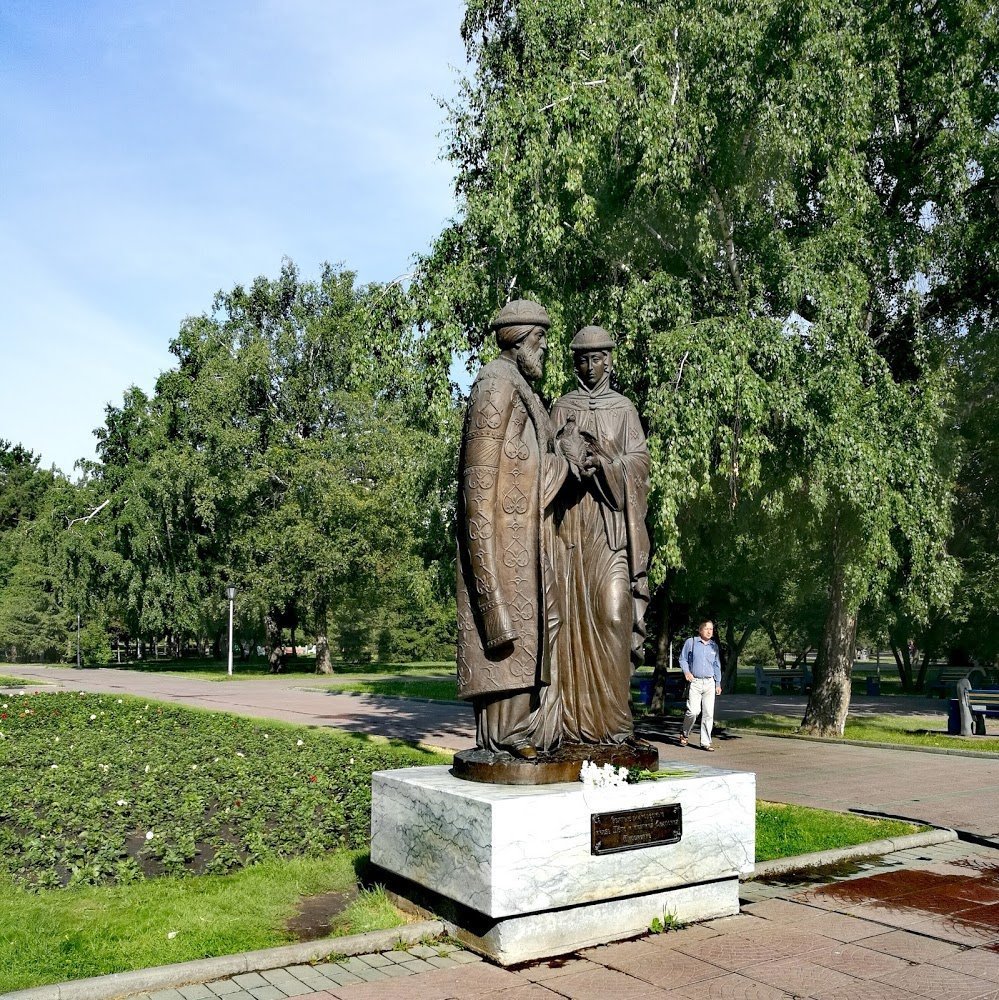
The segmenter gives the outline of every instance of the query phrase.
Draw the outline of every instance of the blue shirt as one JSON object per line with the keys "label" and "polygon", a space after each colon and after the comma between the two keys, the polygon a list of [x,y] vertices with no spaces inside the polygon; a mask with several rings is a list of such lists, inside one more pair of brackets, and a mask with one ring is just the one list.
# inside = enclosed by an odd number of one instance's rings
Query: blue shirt
{"label": "blue shirt", "polygon": [[721,672],[719,648],[714,639],[703,641],[699,635],[686,639],[680,655],[680,664],[682,669],[696,678],[714,678],[716,685],[721,685]]}

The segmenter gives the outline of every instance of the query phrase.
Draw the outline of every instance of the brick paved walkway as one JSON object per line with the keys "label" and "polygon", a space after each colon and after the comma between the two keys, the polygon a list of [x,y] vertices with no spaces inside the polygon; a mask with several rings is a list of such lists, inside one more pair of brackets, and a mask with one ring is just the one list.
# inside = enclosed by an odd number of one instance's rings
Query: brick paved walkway
{"label": "brick paved walkway", "polygon": [[503,969],[449,944],[436,944],[237,976],[231,979],[143,995],[140,1000],[449,1000],[498,997],[510,1000],[784,1000],[795,997],[819,1000],[999,1000],[999,851],[953,842],[897,853],[836,876],[816,874],[806,883],[776,879],[742,885],[743,913],[659,935],[587,949],[570,956]]}

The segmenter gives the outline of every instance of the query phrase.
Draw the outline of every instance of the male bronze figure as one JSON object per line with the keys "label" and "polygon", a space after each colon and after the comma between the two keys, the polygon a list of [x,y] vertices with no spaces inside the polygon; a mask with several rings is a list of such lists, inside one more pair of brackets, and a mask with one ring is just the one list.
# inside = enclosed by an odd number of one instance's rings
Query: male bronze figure
{"label": "male bronze figure", "polygon": [[557,669],[552,662],[553,638],[558,629],[558,600],[551,562],[551,547],[555,539],[549,508],[569,469],[566,460],[554,452],[549,415],[530,384],[542,376],[549,317],[542,305],[528,300],[514,300],[501,309],[491,324],[502,352],[480,370],[471,388],[459,461],[457,593],[457,655],[459,696],[474,702],[478,748],[528,761],[559,746],[562,728]]}

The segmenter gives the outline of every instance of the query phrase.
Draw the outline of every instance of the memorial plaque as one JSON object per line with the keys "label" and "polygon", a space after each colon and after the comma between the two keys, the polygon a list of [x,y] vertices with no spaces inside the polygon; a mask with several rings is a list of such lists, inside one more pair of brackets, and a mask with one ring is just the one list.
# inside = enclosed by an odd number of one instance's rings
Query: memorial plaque
{"label": "memorial plaque", "polygon": [[682,839],[682,810],[679,802],[621,811],[591,814],[591,854],[600,855],[677,843]]}

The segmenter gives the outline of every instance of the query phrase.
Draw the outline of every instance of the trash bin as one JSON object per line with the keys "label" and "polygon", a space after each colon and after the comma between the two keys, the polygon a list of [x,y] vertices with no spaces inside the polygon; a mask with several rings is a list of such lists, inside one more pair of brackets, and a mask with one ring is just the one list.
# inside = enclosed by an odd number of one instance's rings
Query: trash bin
{"label": "trash bin", "polygon": [[866,692],[867,696],[880,696],[880,682],[878,676],[866,676]]}
{"label": "trash bin", "polygon": [[949,699],[948,724],[947,731],[949,735],[959,735],[961,731],[959,699],[955,698]]}
{"label": "trash bin", "polygon": [[649,705],[651,701],[652,691],[652,677],[641,677],[636,679],[635,683],[636,691],[636,699],[640,704]]}

